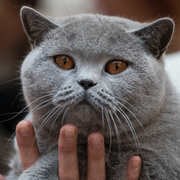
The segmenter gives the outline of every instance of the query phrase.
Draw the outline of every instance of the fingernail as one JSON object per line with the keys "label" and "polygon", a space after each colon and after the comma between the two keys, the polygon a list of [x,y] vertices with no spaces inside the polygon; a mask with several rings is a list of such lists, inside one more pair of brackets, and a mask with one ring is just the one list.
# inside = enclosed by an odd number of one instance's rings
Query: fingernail
{"label": "fingernail", "polygon": [[102,139],[100,138],[95,138],[97,139],[92,139],[92,145],[94,149],[100,149],[102,144]]}
{"label": "fingernail", "polygon": [[31,134],[32,132],[30,127],[28,126],[20,126],[19,130],[22,136],[27,136]]}
{"label": "fingernail", "polygon": [[136,171],[138,171],[140,167],[140,165],[139,161],[135,160],[133,160],[132,163],[132,169]]}
{"label": "fingernail", "polygon": [[70,141],[74,140],[75,136],[75,130],[65,130],[65,139],[69,141]]}

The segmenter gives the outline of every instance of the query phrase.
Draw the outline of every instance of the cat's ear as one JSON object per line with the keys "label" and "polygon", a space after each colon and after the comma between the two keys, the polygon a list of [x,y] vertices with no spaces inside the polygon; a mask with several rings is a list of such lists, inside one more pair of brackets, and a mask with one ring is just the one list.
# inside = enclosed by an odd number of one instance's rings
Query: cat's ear
{"label": "cat's ear", "polygon": [[158,59],[159,59],[164,52],[165,52],[168,45],[169,44],[173,34],[174,30],[174,25],[175,27],[173,20],[169,18],[162,18],[140,29],[133,32],[133,34],[141,38],[141,39],[146,50]]}
{"label": "cat's ear", "polygon": [[25,6],[21,8],[20,15],[23,26],[26,33],[33,47],[37,46],[40,42],[41,43],[44,37],[49,31],[58,27],[59,26],[55,24],[33,9],[29,7]]}

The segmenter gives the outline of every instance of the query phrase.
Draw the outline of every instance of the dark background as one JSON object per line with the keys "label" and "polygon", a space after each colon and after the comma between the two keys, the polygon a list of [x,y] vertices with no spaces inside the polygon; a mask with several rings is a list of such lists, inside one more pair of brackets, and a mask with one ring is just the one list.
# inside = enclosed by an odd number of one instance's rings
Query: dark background
{"label": "dark background", "polygon": [[0,5],[0,121],[0,125],[5,127],[11,134],[14,132],[16,125],[25,115],[27,113],[20,113],[18,116],[17,113],[21,111],[25,106],[24,100],[23,100],[21,87],[19,79],[19,71],[20,65],[24,57],[29,50],[30,49],[28,40],[24,32],[20,21],[19,12],[22,5],[28,5],[32,7],[36,7],[37,0],[1,0]]}

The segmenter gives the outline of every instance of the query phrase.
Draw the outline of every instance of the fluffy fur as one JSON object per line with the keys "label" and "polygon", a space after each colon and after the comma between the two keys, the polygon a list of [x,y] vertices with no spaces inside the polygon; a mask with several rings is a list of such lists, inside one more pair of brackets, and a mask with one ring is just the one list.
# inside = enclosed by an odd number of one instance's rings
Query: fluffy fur
{"label": "fluffy fur", "polygon": [[[168,18],[163,18],[151,23],[141,23],[118,17],[111,17],[99,15],[88,15],[84,14],[52,20],[46,18],[31,8],[23,7],[21,11],[21,17],[24,28],[32,45],[32,50],[23,62],[21,69],[21,75],[23,92],[30,111],[28,119],[33,122],[36,132],[38,145],[42,156],[32,167],[22,172],[14,166],[7,179],[32,180],[58,180],[58,158],[57,145],[60,129],[64,124],[69,123],[73,124],[78,127],[79,131],[78,146],[78,152],[80,175],[80,180],[86,180],[86,150],[87,136],[94,131],[100,132],[105,136],[106,154],[106,168],[107,180],[125,180],[126,166],[130,157],[137,155],[141,157],[143,162],[140,179],[145,180],[151,179],[160,180],[178,180],[180,176],[180,145],[179,141],[180,133],[180,102],[179,97],[172,86],[164,69],[164,53],[172,37],[174,29],[174,24],[172,20]],[[124,71],[115,75],[111,75],[105,71],[106,64],[113,59],[120,59],[125,61],[129,65]],[[54,61],[54,57],[60,54],[64,54],[72,57],[75,63],[75,67],[70,70],[64,70],[58,67]],[[89,79],[96,85],[85,90],[78,82]],[[17,149],[17,154],[12,161],[16,165],[20,161]]]}

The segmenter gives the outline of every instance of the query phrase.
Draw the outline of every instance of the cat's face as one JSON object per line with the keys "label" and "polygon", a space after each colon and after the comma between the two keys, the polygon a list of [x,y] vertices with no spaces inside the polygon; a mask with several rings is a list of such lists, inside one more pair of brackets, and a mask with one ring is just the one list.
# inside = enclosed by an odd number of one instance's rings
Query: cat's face
{"label": "cat's face", "polygon": [[[22,66],[21,73],[24,94],[27,102],[33,114],[43,121],[45,118],[52,122],[55,119],[60,122],[63,118],[64,123],[72,123],[78,126],[83,123],[89,125],[94,124],[98,124],[102,125],[104,119],[108,119],[112,124],[119,121],[117,117],[127,119],[126,114],[133,123],[138,125],[143,124],[156,114],[159,110],[163,102],[165,86],[164,67],[163,69],[162,55],[172,35],[173,29],[173,22],[169,19],[162,19],[150,25],[146,25],[120,18],[102,16],[98,15],[80,15],[69,18],[63,18],[55,23],[49,21],[31,9],[25,8],[22,11],[22,18],[25,29],[34,48],[26,58]],[[162,27],[167,27],[160,33]],[[32,17],[29,20],[28,16]]]}

